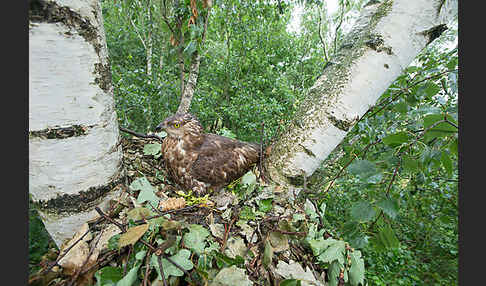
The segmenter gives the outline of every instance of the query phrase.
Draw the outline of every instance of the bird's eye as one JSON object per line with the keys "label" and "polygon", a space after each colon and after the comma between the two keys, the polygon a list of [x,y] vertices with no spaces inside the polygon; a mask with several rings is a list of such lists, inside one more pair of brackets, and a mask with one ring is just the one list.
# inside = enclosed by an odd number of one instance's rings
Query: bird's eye
{"label": "bird's eye", "polygon": [[174,125],[172,125],[176,128],[179,128],[180,126],[180,124],[178,123],[174,123]]}

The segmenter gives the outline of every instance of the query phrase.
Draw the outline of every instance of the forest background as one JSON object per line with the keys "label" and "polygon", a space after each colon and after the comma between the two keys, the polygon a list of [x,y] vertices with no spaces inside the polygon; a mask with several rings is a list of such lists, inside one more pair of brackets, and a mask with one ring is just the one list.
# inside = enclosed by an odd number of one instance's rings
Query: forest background
{"label": "forest background", "polygon": [[[226,0],[214,1],[206,21],[200,16],[192,26],[180,25],[189,35],[181,46],[167,23],[175,23],[178,13],[190,15],[183,4],[181,11],[167,10],[168,1],[134,1],[106,0],[101,2],[111,67],[117,113],[120,126],[142,133],[153,131],[160,121],[177,110],[184,87],[181,83],[181,57],[184,61],[184,73],[188,75],[196,53],[200,59],[197,81],[190,109],[200,120],[207,131],[247,141],[259,142],[261,138],[261,122],[265,124],[264,142],[270,143],[284,128],[284,124],[292,118],[297,107],[326,65],[332,63],[333,55],[339,50],[342,38],[352,26],[366,1],[248,1]],[[371,285],[387,285],[391,282],[400,285],[457,285],[458,265],[458,219],[457,122],[458,39],[457,20],[441,36],[428,46],[380,98],[376,106],[369,110],[313,176],[307,187],[317,195],[313,198],[323,212],[323,219],[329,233],[350,243],[352,247],[361,250],[365,261],[366,281]],[[42,224],[32,209],[29,227],[29,259],[32,271],[51,243],[42,228]],[[427,129],[444,118],[453,124],[439,123],[433,130]],[[404,154],[399,150],[408,145]]]}

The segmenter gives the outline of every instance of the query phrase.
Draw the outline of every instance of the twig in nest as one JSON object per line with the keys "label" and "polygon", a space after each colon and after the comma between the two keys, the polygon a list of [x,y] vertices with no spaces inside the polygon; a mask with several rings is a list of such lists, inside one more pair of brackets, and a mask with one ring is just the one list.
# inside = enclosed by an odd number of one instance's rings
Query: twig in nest
{"label": "twig in nest", "polygon": [[234,222],[236,221],[237,217],[236,217],[232,219],[228,226],[227,227],[225,223],[225,231],[222,243],[220,250],[220,252],[223,252],[226,245],[226,244],[228,237],[229,233]]}
{"label": "twig in nest", "polygon": [[166,281],[164,272],[162,264],[162,259],[161,255],[159,255],[157,256],[159,267],[159,268],[161,275],[163,283],[164,286],[167,286],[167,281]]}
{"label": "twig in nest", "polygon": [[120,130],[124,132],[128,133],[137,137],[144,138],[153,138],[158,140],[162,142],[163,140],[164,139],[156,135],[152,134],[144,134],[140,133],[127,129],[123,127],[119,127]]}
{"label": "twig in nest", "polygon": [[74,275],[68,284],[68,286],[70,286],[74,284],[74,283],[78,278],[80,274],[82,269],[85,267],[89,260],[101,237],[103,230],[102,230],[98,236],[97,240],[96,241],[91,247],[89,252],[84,262],[81,267],[77,269]]}
{"label": "twig in nest", "polygon": [[[40,275],[44,275],[51,271],[52,269],[68,252],[79,242],[90,232],[90,228],[88,228],[88,230],[76,241],[61,254],[60,254],[56,260],[49,265],[49,267],[44,270]],[[96,226],[97,224],[103,220],[104,219],[100,219],[100,220],[95,221],[92,227]]]}
{"label": "twig in nest", "polygon": [[305,232],[295,232],[287,231],[276,228],[271,230],[274,231],[278,232],[282,234],[293,235],[301,236],[305,236],[308,234]]}
{"label": "twig in nest", "polygon": [[95,207],[95,209],[99,214],[110,222],[116,225],[122,232],[123,233],[127,232],[126,231],[125,226],[117,222],[105,214],[99,207]]}
{"label": "twig in nest", "polygon": [[262,126],[261,131],[260,149],[260,153],[259,168],[259,172],[260,172],[259,176],[262,181],[266,183],[268,183],[268,181],[265,176],[264,174],[264,170],[263,163],[265,157],[264,150],[264,122],[262,122],[261,125]]}
{"label": "twig in nest", "polygon": [[150,275],[151,271],[150,263],[151,251],[148,251],[147,255],[146,253],[146,269],[143,282],[142,284],[143,286],[147,286],[148,276]]}

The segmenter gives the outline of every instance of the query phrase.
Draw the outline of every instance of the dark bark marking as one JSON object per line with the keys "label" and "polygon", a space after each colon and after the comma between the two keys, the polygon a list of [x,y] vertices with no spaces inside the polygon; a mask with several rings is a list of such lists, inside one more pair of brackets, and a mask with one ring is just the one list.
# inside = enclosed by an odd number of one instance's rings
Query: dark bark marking
{"label": "dark bark marking", "polygon": [[299,144],[303,149],[306,154],[310,157],[312,157],[316,158],[316,155],[311,151],[313,150],[308,149],[308,148],[301,144]]}
{"label": "dark bark marking", "polygon": [[50,128],[41,130],[33,131],[29,131],[29,138],[55,139],[63,139],[73,137],[83,136],[87,134],[88,130],[94,127],[94,125],[87,126],[77,125],[73,125],[69,127],[55,128]]}
{"label": "dark bark marking", "polygon": [[339,129],[344,131],[347,132],[353,124],[353,122],[352,121],[344,120],[337,119],[335,116],[331,115],[329,115],[328,118],[333,125]]}
{"label": "dark bark marking", "polygon": [[[71,10],[67,7],[59,6],[54,2],[43,0],[29,0],[29,21],[35,23],[62,23],[68,27],[73,29],[88,42],[93,45],[95,51],[100,58],[101,59],[100,53],[102,46],[98,39],[98,29],[85,19],[79,14]],[[109,92],[112,83],[111,70],[109,62],[105,65],[99,63],[95,64],[95,70],[97,77],[95,78],[95,82],[104,92]],[[96,11],[94,11],[95,18],[98,18]]]}
{"label": "dark bark marking", "polygon": [[422,32],[420,33],[429,38],[428,39],[427,45],[429,44],[437,38],[445,31],[448,29],[447,25],[445,24],[440,24],[440,25],[433,27],[432,28]]}
{"label": "dark bark marking", "polygon": [[122,165],[121,163],[114,177],[108,184],[100,186],[94,186],[89,188],[85,191],[81,191],[77,194],[66,194],[44,201],[42,200],[33,202],[34,206],[45,212],[58,215],[64,213],[79,213],[93,208],[99,205],[100,201],[114,189],[118,184],[122,184],[125,180],[126,175],[122,170]]}
{"label": "dark bark marking", "polygon": [[369,39],[365,41],[365,45],[370,48],[378,52],[384,51],[389,55],[393,55],[392,48],[388,46],[385,46],[383,38],[381,35],[373,34],[368,35]]}

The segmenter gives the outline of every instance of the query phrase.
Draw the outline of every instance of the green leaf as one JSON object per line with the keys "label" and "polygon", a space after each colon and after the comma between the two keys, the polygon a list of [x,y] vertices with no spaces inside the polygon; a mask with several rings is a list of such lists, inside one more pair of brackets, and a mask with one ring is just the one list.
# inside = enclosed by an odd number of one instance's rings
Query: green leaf
{"label": "green leaf", "polygon": [[404,155],[402,158],[402,166],[404,169],[405,170],[410,172],[413,173],[419,170],[419,161],[407,155]]}
{"label": "green leaf", "polygon": [[242,266],[245,262],[243,258],[238,255],[234,257],[236,258],[231,258],[224,254],[218,251],[213,251],[212,254],[216,260],[216,262],[219,268],[225,267],[229,267],[234,265],[237,266]]}
{"label": "green leaf", "polygon": [[183,240],[185,245],[192,250],[198,254],[204,253],[203,252],[206,245],[206,239],[209,235],[210,233],[207,229],[200,225],[195,224],[191,224],[189,227],[189,232],[184,235]]}
{"label": "green leaf", "polygon": [[381,250],[381,251],[389,249],[395,249],[399,247],[399,242],[392,228],[391,228],[388,224],[383,227],[380,228],[378,233],[374,237],[373,241],[377,250]]}
{"label": "green leaf", "polygon": [[242,177],[241,182],[244,185],[252,185],[256,184],[256,178],[255,174],[251,171],[249,171]]}
{"label": "green leaf", "polygon": [[348,168],[348,171],[352,174],[357,175],[364,179],[365,179],[374,175],[377,173],[377,168],[376,170],[375,164],[367,160],[356,159]]}
{"label": "green leaf", "polygon": [[355,236],[350,238],[349,240],[349,244],[354,248],[363,248],[367,246],[369,242],[368,243],[369,238],[368,236],[363,234],[360,232]]}
{"label": "green leaf", "polygon": [[145,257],[147,252],[146,250],[142,250],[138,252],[137,252],[135,256],[136,260],[143,260]]}
{"label": "green leaf", "polygon": [[336,260],[330,264],[329,270],[328,268],[329,282],[329,286],[336,286],[338,285],[340,270],[344,268],[344,266]]}
{"label": "green leaf", "polygon": [[114,285],[120,280],[123,278],[123,272],[121,268],[109,266],[107,266],[100,269],[95,273],[95,277],[97,281],[96,286],[105,286],[110,285],[110,286]]}
{"label": "green leaf", "polygon": [[155,189],[145,177],[141,177],[132,182],[129,187],[134,191],[140,190],[137,200],[138,203],[142,203],[147,201],[152,204],[152,206],[156,208],[157,207],[159,203],[159,199],[155,194]]}
{"label": "green leaf", "polygon": [[351,266],[349,270],[349,281],[351,285],[355,286],[360,285],[358,284],[364,285],[364,274],[365,272],[364,261],[361,257],[361,252],[356,250],[350,253],[351,262]]}
{"label": "green leaf", "polygon": [[381,208],[385,214],[389,216],[391,219],[395,219],[398,213],[398,202],[396,199],[390,198],[384,198],[377,203],[377,206]]}
{"label": "green leaf", "polygon": [[317,259],[322,262],[325,263],[330,263],[335,260],[337,260],[341,263],[344,263],[345,259],[344,254],[345,246],[345,242],[343,241],[336,241],[336,242],[330,245],[324,252],[319,255]]}
{"label": "green leaf", "polygon": [[447,152],[443,151],[441,157],[441,162],[446,171],[449,176],[452,176],[453,172],[453,163],[450,157],[451,155]]}
{"label": "green leaf", "polygon": [[396,104],[395,103],[394,109],[398,112],[402,113],[403,114],[408,112],[408,107],[409,105],[405,102],[400,102]]}
{"label": "green leaf", "polygon": [[393,148],[399,146],[404,143],[409,141],[410,136],[409,135],[407,132],[402,131],[394,134],[389,135],[383,138],[383,143]]}
{"label": "green leaf", "polygon": [[350,214],[352,219],[359,222],[365,222],[370,221],[375,217],[376,213],[376,212],[368,201],[358,201],[351,207]]}
{"label": "green leaf", "polygon": [[420,86],[418,90],[416,91],[422,96],[424,96],[429,98],[435,95],[439,92],[441,88],[438,85],[431,81],[429,81],[424,84],[425,85]]}
{"label": "green leaf", "polygon": [[457,155],[458,153],[458,140],[456,137],[449,145],[449,149],[451,153]]}
{"label": "green leaf", "polygon": [[[181,249],[177,254],[170,257],[170,259],[176,263],[180,266],[185,270],[191,270],[194,266],[190,259],[191,253],[188,249]],[[170,276],[183,276],[184,272],[175,266],[165,258],[162,258],[162,265],[164,273],[166,280]],[[157,255],[153,252],[151,259],[151,264],[156,270],[158,274],[158,280],[163,280],[160,272],[160,267],[159,267]]]}
{"label": "green leaf", "polygon": [[130,270],[122,279],[117,282],[116,286],[130,286],[134,284],[137,279],[137,273],[141,263],[139,263],[139,264]]}
{"label": "green leaf", "polygon": [[313,239],[309,241],[309,244],[313,252],[314,256],[318,256],[326,250],[329,246],[338,242],[339,241],[332,238],[325,239],[322,237],[318,238],[320,239]]}
{"label": "green leaf", "polygon": [[[436,137],[442,137],[458,133],[456,132],[459,130],[447,122],[443,122],[436,125],[432,128],[428,130],[424,136],[426,143]],[[424,124],[424,129],[427,129],[437,122],[445,119],[443,114],[429,114],[423,118]],[[447,115],[446,118],[449,121],[457,125],[457,122],[449,115]]]}
{"label": "green leaf", "polygon": [[109,250],[113,250],[118,249],[118,244],[121,234],[119,233],[117,234],[112,236],[108,241],[108,248]]}
{"label": "green leaf", "polygon": [[262,263],[266,268],[272,261],[274,251],[269,239],[268,238],[265,242],[264,254],[263,255]]}
{"label": "green leaf", "polygon": [[161,155],[161,144],[157,143],[152,143],[154,144],[145,144],[143,149],[144,155],[154,155],[154,156],[156,159],[160,157]]}
{"label": "green leaf", "polygon": [[301,280],[291,279],[284,279],[286,280],[282,280],[279,284],[279,286],[301,286]]}
{"label": "green leaf", "polygon": [[321,217],[322,216],[326,215],[325,214],[326,206],[327,206],[325,202],[322,202],[319,208],[320,210]]}
{"label": "green leaf", "polygon": [[259,210],[263,212],[267,212],[271,210],[273,205],[272,204],[273,198],[268,198],[270,199],[263,199],[259,201],[258,202]]}

